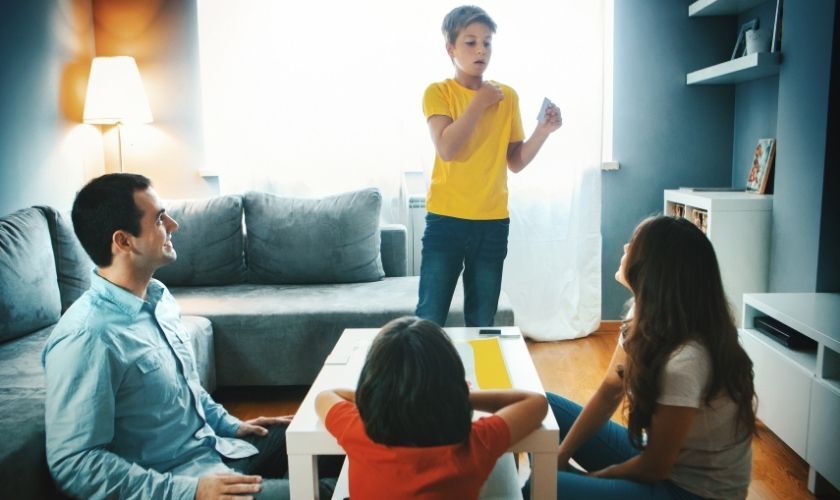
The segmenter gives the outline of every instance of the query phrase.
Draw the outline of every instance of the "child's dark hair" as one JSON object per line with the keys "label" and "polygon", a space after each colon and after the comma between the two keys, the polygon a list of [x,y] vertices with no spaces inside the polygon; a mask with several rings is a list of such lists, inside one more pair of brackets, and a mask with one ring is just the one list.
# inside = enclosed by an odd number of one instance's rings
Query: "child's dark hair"
{"label": "child's dark hair", "polygon": [[465,5],[456,8],[449,12],[444,18],[442,26],[442,31],[446,39],[450,44],[454,45],[460,31],[473,23],[478,22],[485,24],[493,34],[496,30],[496,24],[484,10],[477,6]]}
{"label": "child's dark hair", "polygon": [[356,392],[356,403],[368,435],[374,442],[389,446],[428,447],[466,442],[470,434],[472,412],[463,364],[454,346],[442,329],[433,322],[415,317],[401,317],[385,325],[372,344],[360,376]]}

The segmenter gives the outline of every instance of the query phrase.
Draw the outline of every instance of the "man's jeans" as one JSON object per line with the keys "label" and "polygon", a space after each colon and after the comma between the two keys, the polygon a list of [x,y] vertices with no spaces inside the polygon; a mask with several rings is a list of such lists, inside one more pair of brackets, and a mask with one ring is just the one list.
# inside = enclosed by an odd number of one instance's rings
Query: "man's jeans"
{"label": "man's jeans", "polygon": [[464,318],[466,326],[493,326],[500,293],[504,260],[506,256],[509,228],[509,219],[493,220],[468,220],[428,213],[426,217],[426,226],[422,241],[422,259],[420,275],[419,296],[416,315],[421,318],[431,320],[441,326],[445,325],[457,279],[463,270],[464,300]]}
{"label": "man's jeans", "polygon": [[[279,424],[267,427],[269,434],[265,436],[248,435],[241,438],[253,444],[260,452],[256,455],[240,459],[224,459],[225,463],[234,470],[242,474],[262,476],[262,491],[254,498],[270,500],[285,500],[290,498],[288,475],[288,461],[285,434],[288,425]],[[319,482],[320,498],[331,498],[335,485],[335,479],[338,475],[344,457],[324,456],[318,459],[319,474],[332,477],[321,478]]]}

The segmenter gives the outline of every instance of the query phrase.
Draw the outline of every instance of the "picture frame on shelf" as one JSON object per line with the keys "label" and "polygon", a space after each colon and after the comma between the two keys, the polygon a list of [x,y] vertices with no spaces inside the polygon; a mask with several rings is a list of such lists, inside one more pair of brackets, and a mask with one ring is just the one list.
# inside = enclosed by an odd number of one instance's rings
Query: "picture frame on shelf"
{"label": "picture frame on shelf", "polygon": [[752,164],[748,174],[746,185],[747,191],[756,192],[762,194],[767,193],[768,182],[771,175],[775,158],[775,148],[776,142],[774,138],[763,138],[758,140],[754,153]]}
{"label": "picture frame on shelf", "polygon": [[746,32],[751,29],[756,31],[759,27],[759,18],[756,17],[742,24],[739,30],[735,45],[730,59],[733,60],[743,56],[746,52]]}

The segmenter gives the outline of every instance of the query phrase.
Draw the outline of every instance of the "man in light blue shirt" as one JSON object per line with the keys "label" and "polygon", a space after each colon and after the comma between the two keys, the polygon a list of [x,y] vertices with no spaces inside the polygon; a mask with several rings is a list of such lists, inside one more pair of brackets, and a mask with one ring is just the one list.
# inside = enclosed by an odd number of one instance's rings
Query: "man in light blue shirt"
{"label": "man in light blue shirt", "polygon": [[178,306],[164,285],[151,277],[156,269],[177,259],[170,238],[179,225],[165,211],[146,177],[130,174],[108,174],[92,181],[77,194],[72,215],[77,236],[97,266],[89,290],[70,307],[50,335],[42,357],[47,382],[46,411],[47,459],[53,477],[64,492],[80,498],[204,499],[236,494],[288,499],[288,482],[284,479],[263,479],[259,474],[281,478],[287,470],[285,429],[290,417],[262,417],[244,422],[232,416],[205,391],[199,383],[189,340],[181,326]]}

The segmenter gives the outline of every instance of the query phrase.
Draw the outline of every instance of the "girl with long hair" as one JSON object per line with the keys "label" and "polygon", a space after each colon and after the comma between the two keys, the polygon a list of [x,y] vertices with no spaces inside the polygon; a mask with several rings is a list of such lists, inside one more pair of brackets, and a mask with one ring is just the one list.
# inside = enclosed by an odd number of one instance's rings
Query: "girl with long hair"
{"label": "girl with long hair", "polygon": [[[630,290],[634,296],[607,373],[593,398],[583,407],[560,396],[549,393],[548,400],[562,432],[558,455],[558,495],[567,498],[648,498],[653,499],[746,498],[751,472],[751,444],[755,429],[755,401],[752,362],[739,344],[737,332],[723,289],[717,260],[710,242],[701,231],[686,219],[661,216],[646,219],[637,227],[625,250],[615,279]],[[610,417],[624,400],[627,428],[610,421]],[[587,473],[568,464],[572,457]]]}

